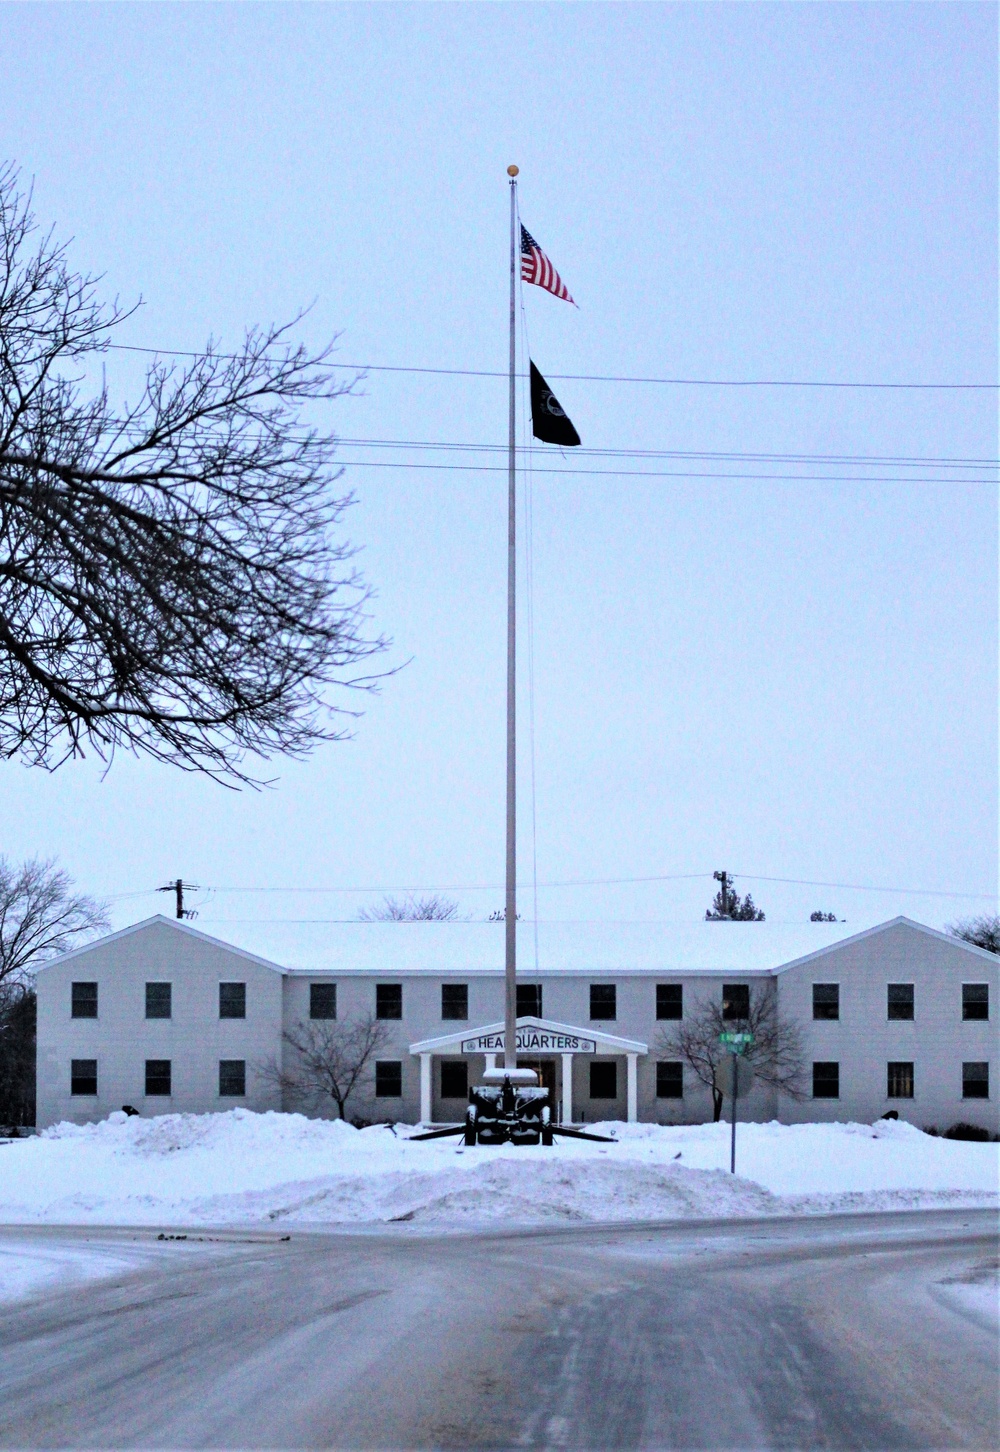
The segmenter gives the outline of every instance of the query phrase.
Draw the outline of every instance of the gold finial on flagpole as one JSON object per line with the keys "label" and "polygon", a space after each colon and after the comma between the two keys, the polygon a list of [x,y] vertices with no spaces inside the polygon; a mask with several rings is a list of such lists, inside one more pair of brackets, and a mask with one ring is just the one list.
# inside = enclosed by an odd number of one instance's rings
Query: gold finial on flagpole
{"label": "gold finial on flagpole", "polygon": [[507,167],[507,174],[514,179],[519,173],[519,168],[513,164]]}

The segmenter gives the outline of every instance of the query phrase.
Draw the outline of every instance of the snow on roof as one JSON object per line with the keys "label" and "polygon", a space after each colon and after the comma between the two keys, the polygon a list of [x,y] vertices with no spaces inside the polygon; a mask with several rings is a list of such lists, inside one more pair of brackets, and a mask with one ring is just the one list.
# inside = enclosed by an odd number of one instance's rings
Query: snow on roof
{"label": "snow on roof", "polygon": [[[789,924],[714,922],[687,924],[619,922],[551,922],[538,924],[538,959],[535,963],[533,923],[518,924],[518,973],[615,973],[766,972],[844,940],[868,924],[823,923]],[[504,964],[504,923],[250,923],[212,921],[215,936],[293,971],[339,973],[502,973]]]}

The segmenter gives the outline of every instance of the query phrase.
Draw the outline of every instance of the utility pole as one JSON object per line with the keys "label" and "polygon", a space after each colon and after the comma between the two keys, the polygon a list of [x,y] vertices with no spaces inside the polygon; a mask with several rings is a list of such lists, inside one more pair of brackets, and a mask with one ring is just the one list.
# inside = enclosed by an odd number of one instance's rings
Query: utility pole
{"label": "utility pole", "polygon": [[200,890],[197,885],[183,882],[180,877],[172,882],[158,888],[157,892],[174,892],[176,901],[176,910],[175,915],[178,920],[193,919],[198,915],[195,910],[184,908],[184,891],[192,892]]}
{"label": "utility pole", "polygon": [[722,915],[726,917],[731,916],[732,908],[730,893],[731,879],[727,871],[714,871],[713,878],[721,883],[721,893]]}

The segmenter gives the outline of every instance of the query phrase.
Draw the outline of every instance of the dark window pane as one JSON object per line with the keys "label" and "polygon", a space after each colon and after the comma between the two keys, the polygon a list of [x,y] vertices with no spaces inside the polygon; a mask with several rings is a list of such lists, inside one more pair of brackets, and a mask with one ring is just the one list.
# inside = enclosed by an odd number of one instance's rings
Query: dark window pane
{"label": "dark window pane", "polygon": [[617,1065],[616,1061],[602,1062],[591,1060],[590,1065],[590,1099],[617,1099]]}
{"label": "dark window pane", "polygon": [[683,1016],[683,986],[678,984],[656,984],[656,1019],[661,1020],[680,1020]]}
{"label": "dark window pane", "polygon": [[172,1015],[172,986],[170,982],[147,982],[145,986],[146,1019],[169,1019]]}
{"label": "dark window pane", "polygon": [[989,1020],[989,983],[969,983],[962,985],[962,1016],[964,1020]]}
{"label": "dark window pane", "polygon": [[590,989],[590,1020],[616,1020],[616,985],[591,984]]}
{"label": "dark window pane", "polygon": [[887,1098],[914,1098],[914,1066],[912,1062],[901,1062],[889,1062],[887,1066]]}
{"label": "dark window pane", "polygon": [[219,1097],[244,1097],[246,1092],[246,1071],[245,1060],[221,1060],[219,1064]]}
{"label": "dark window pane", "polygon": [[529,1016],[542,1017],[542,984],[518,983],[516,987],[516,1013],[517,1017]]}
{"label": "dark window pane", "polygon": [[888,984],[887,989],[887,1015],[889,1020],[914,1020],[914,984]]}
{"label": "dark window pane", "polygon": [[839,984],[832,984],[814,983],[813,988],[813,1020],[839,1020]]}
{"label": "dark window pane", "polygon": [[813,1062],[813,1098],[839,1098],[839,1062]]}
{"label": "dark window pane", "polygon": [[683,1098],[683,1066],[681,1062],[660,1061],[656,1066],[656,1098]]}
{"label": "dark window pane", "polygon": [[171,1060],[147,1060],[145,1064],[145,1095],[150,1096],[169,1096],[171,1092]]}
{"label": "dark window pane", "polygon": [[98,1018],[98,984],[94,982],[73,982],[71,986],[71,1017],[76,1018]]}
{"label": "dark window pane", "polygon": [[219,984],[219,1016],[223,1019],[244,1019],[246,1015],[246,983],[229,982]]}
{"label": "dark window pane", "polygon": [[962,1065],[963,1079],[963,1098],[989,1098],[989,1062],[967,1062]]}
{"label": "dark window pane", "polygon": [[464,1059],[460,1061],[454,1061],[442,1060],[441,1065],[441,1098],[464,1099],[468,1096],[468,1064]]}
{"label": "dark window pane", "polygon": [[337,1019],[337,988],[335,984],[325,983],[320,984],[314,983],[310,985],[310,1019],[333,1020]]}
{"label": "dark window pane", "polygon": [[71,1060],[71,1095],[78,1095],[97,1096],[97,1060]]}
{"label": "dark window pane", "polygon": [[380,1061],[375,1064],[376,1076],[375,1095],[380,1098],[391,1097],[397,1098],[402,1096],[402,1064],[398,1061]]}
{"label": "dark window pane", "polygon": [[402,1019],[402,984],[376,984],[376,1017],[380,1019]]}
{"label": "dark window pane", "polygon": [[723,984],[723,1018],[727,1020],[745,1020],[749,1018],[750,996],[749,986],[744,984]]}
{"label": "dark window pane", "polygon": [[468,984],[443,984],[441,992],[441,1019],[456,1020],[468,1020]]}

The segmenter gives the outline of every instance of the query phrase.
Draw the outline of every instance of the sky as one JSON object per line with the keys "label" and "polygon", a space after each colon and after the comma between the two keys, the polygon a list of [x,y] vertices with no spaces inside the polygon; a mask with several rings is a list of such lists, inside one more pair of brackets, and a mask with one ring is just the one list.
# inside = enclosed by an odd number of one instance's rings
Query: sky
{"label": "sky", "polygon": [[[997,382],[997,6],[986,4],[6,6],[0,42],[1,149],[34,181],[34,209],[113,296],[144,302],[119,341],[167,350],[238,344],[246,324],[284,321],[311,304],[298,333],[313,347],[336,335],[342,363],[504,372],[507,346],[507,164],[518,164],[520,215],[564,277],[579,309],[529,286],[524,301],[530,349],[590,449],[703,453],[702,459],[537,455],[530,476],[533,631],[526,631],[525,554],[520,557],[519,907],[547,921],[696,922],[712,899],[712,870],[728,869],[775,922],[800,922],[820,908],[861,927],[901,912],[935,926],[997,905],[997,474],[960,461],[998,459],[995,392],[619,384],[558,375],[834,381]],[[505,378],[371,371],[351,396],[323,407],[356,499],[345,525],[373,591],[372,629],[390,636],[389,675],[346,741],[321,746],[307,760],[260,765],[273,786],[239,792],[140,758],[71,761],[52,773],[0,763],[0,852],[57,858],[84,890],[109,898],[116,927],[171,907],[154,889],[179,875],[197,886],[198,926],[225,937],[226,925],[348,919],[385,889],[444,889],[474,919],[503,906],[506,488],[503,455],[376,447],[362,440],[503,445],[506,435]],[[113,386],[134,393],[138,357],[119,353],[109,366]],[[712,458],[714,454],[811,456],[806,463]],[[529,721],[534,717],[534,829]]]}

